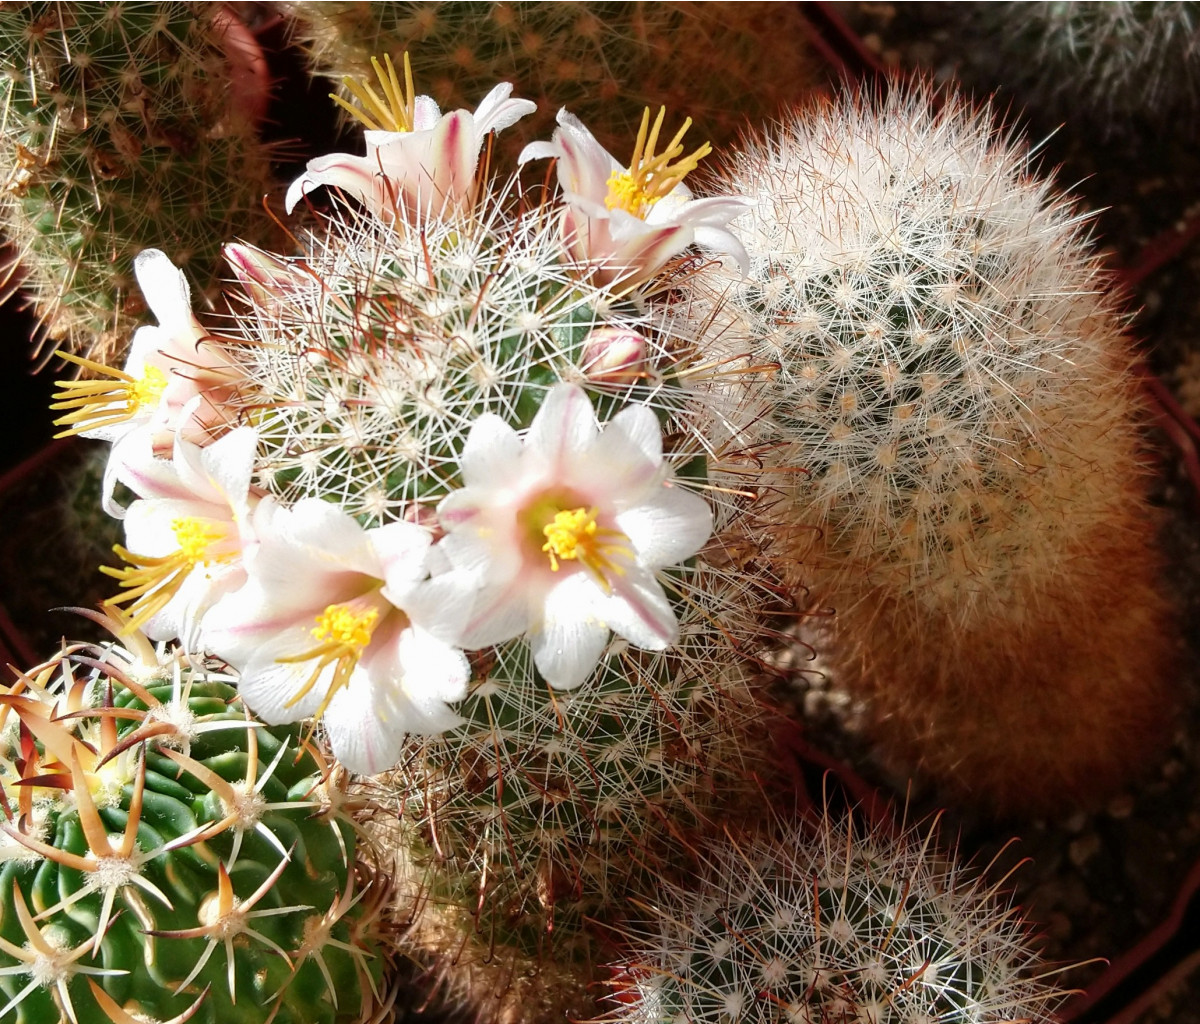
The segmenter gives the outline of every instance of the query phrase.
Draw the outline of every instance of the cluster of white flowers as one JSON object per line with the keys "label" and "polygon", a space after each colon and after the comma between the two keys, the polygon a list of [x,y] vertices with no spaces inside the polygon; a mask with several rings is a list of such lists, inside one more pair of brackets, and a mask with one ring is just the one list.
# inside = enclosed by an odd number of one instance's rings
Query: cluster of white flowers
{"label": "cluster of white flowers", "polygon": [[[459,465],[460,489],[447,491],[435,513],[367,528],[325,495],[286,503],[255,485],[263,439],[231,399],[245,385],[233,354],[195,320],[185,279],[164,253],[148,249],[136,259],[136,277],[159,326],[139,330],[123,371],[83,361],[100,379],[64,383],[59,404],[64,431],[114,442],[104,487],[106,509],[125,519],[126,545],[116,549],[126,566],[106,570],[121,586],[108,605],[153,639],[181,638],[189,651],[217,656],[238,671],[244,700],[268,724],[320,717],[337,757],[351,770],[376,773],[395,764],[407,733],[439,733],[460,722],[451,705],[465,697],[472,673],[466,652],[524,637],[542,676],[552,686],[571,689],[588,680],[615,634],[636,647],[661,651],[678,641],[678,621],[660,571],[694,557],[713,531],[710,505],[673,476],[654,409],[630,403],[601,424],[585,390],[566,381],[548,388],[539,410],[523,432],[490,412],[471,423]],[[683,131],[656,155],[661,120],[645,121],[629,168],[619,164],[564,110],[553,142],[529,145],[521,158],[556,157],[563,193],[563,260],[574,272],[623,296],[644,284],[694,242],[746,259],[726,224],[744,208],[737,199],[694,200],[681,181],[707,147],[678,162]],[[474,112],[441,113],[429,97],[415,96],[406,62],[403,87],[390,63],[379,72],[385,98],[365,86],[360,96],[369,112],[366,157],[336,154],[312,161],[287,192],[287,209],[320,186],[337,187],[385,223],[419,224],[476,202],[479,152],[489,133],[506,128],[534,108],[499,84]],[[232,246],[229,261],[249,292],[262,298],[288,283],[287,263]],[[637,366],[641,351],[626,334],[584,354],[600,382],[619,380]],[[113,501],[118,481],[137,496],[127,510]]]}

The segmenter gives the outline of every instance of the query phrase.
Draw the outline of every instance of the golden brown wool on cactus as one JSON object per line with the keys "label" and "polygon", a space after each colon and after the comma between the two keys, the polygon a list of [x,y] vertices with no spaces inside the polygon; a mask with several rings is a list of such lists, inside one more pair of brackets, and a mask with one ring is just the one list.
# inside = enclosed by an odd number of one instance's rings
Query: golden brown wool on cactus
{"label": "golden brown wool on cactus", "polygon": [[738,394],[762,413],[740,439],[768,453],[759,534],[770,555],[816,605],[837,611],[826,653],[837,684],[869,700],[872,736],[884,761],[902,777],[916,773],[988,812],[1014,813],[1094,801],[1135,770],[1170,713],[1168,608],[1159,588],[1154,511],[1149,505],[1144,403],[1129,369],[1133,356],[1121,316],[1073,203],[1030,174],[1026,147],[995,132],[989,110],[973,111],[955,97],[896,89],[883,101],[862,93],[796,114],[736,152],[724,172],[723,187],[757,198],[757,209],[737,222],[753,261],[748,281],[728,265],[712,277],[715,348],[779,367]]}
{"label": "golden brown wool on cactus", "polygon": [[90,351],[117,363],[143,308],[129,272],[138,251],[159,244],[209,293],[218,286],[220,246],[231,236],[263,241],[274,231],[260,204],[270,188],[269,149],[259,141],[256,124],[267,97],[266,69],[252,36],[222,6],[196,3],[124,3],[69,5],[25,2],[0,7],[0,68],[5,78],[3,144],[0,148],[0,218],[4,232],[16,249],[21,285],[32,297],[47,336],[76,351]]}
{"label": "golden brown wool on cactus", "polygon": [[513,82],[516,95],[536,101],[540,109],[516,131],[496,139],[497,152],[515,156],[525,142],[550,136],[556,111],[564,106],[581,119],[610,152],[625,152],[646,106],[664,105],[694,118],[697,135],[719,145],[733,138],[746,123],[774,116],[782,106],[802,99],[815,87],[821,72],[809,53],[804,18],[795,4],[689,3],[369,3],[301,3],[289,4],[296,21],[295,34],[311,53],[314,69],[340,87],[345,76],[369,76],[371,56],[410,50],[417,90],[430,95],[445,109],[472,108],[497,81]]}

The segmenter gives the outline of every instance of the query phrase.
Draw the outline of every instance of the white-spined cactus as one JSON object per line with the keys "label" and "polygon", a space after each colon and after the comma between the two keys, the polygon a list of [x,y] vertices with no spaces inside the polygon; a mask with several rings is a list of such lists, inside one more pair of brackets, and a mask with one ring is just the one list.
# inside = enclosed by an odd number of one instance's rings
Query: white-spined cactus
{"label": "white-spined cactus", "polygon": [[603,1020],[620,1024],[820,1024],[833,1020],[855,1020],[877,1024],[996,1024],[1016,1020],[1049,1024],[1064,993],[1053,985],[1024,928],[1019,914],[997,889],[942,855],[934,846],[934,828],[926,836],[913,831],[896,838],[867,832],[860,826],[823,820],[815,826],[785,825],[757,833],[729,832],[703,850],[703,874],[686,885],[670,884],[644,904],[644,920],[630,929],[628,948],[616,966],[612,1011]]}
{"label": "white-spined cactus", "polygon": [[1145,418],[1123,321],[1073,203],[1031,172],[1025,147],[996,133],[988,110],[972,110],[956,97],[897,87],[883,101],[856,95],[798,114],[746,144],[726,164],[721,187],[754,198],[755,210],[738,222],[751,260],[749,276],[728,262],[708,278],[710,302],[694,306],[715,355],[740,356],[760,370],[740,378],[735,394],[760,408],[734,428],[739,443],[762,454],[774,500],[764,504],[757,533],[780,568],[818,604],[836,609],[836,636],[828,652],[839,682],[873,702],[874,735],[897,771],[926,771],[948,788],[1005,811],[1088,797],[1119,780],[1166,714],[1164,617],[1141,431]]}

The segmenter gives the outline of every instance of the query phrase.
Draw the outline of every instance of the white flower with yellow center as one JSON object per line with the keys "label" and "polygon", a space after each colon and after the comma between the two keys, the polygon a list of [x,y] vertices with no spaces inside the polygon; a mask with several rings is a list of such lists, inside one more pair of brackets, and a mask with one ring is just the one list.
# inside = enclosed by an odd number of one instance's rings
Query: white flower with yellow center
{"label": "white flower with yellow center", "polygon": [[460,461],[465,487],[446,496],[437,512],[447,533],[437,547],[461,579],[456,599],[472,609],[458,642],[472,650],[527,634],[539,673],[554,687],[569,688],[582,684],[598,663],[613,631],[641,649],[662,650],[678,640],[678,622],[656,572],[694,556],[711,534],[713,515],[705,499],[677,485],[664,461],[660,425],[649,406],[622,409],[601,431],[585,391],[562,383],[550,392],[523,439],[498,416],[486,413],[473,424]]}
{"label": "white flower with yellow center", "polygon": [[119,570],[103,566],[101,570],[120,581],[122,592],[105,603],[111,609],[127,604],[127,631],[141,629],[154,640],[181,638],[189,649],[196,650],[202,617],[214,603],[246,582],[241,553],[253,542],[251,513],[259,498],[250,491],[258,435],[253,428],[243,426],[203,448],[176,437],[173,461],[154,458],[148,438],[141,435],[138,456],[129,458],[122,476],[140,498],[131,504],[125,518],[126,546],[114,549],[127,565]]}
{"label": "white flower with yellow center", "polygon": [[111,501],[113,489],[128,458],[135,458],[139,443],[126,444],[136,433],[145,432],[156,447],[169,451],[177,429],[193,440],[200,440],[221,420],[220,401],[231,382],[231,363],[207,339],[207,333],[195,318],[190,305],[190,290],[185,277],[162,251],[151,249],[140,252],[134,262],[135,275],[146,302],[159,325],[141,327],[135,332],[124,369],[118,370],[82,357],[60,352],[61,356],[96,375],[93,379],[61,381],[51,408],[64,412],[54,423],[63,428],[56,437],[76,435],[113,442],[114,447],[104,478],[103,502],[106,511],[120,519],[124,512]]}
{"label": "white flower with yellow center", "polygon": [[289,213],[304,195],[321,186],[336,187],[364,202],[377,216],[392,217],[401,209],[412,215],[468,203],[474,194],[478,155],[488,133],[501,131],[537,108],[532,101],[511,99],[512,86],[506,82],[496,86],[473,112],[458,110],[443,115],[430,96],[416,96],[407,52],[404,57],[404,84],[400,82],[389,56],[385,58],[386,69],[372,59],[383,95],[379,96],[369,84],[346,78],[345,83],[362,104],[362,110],[336,97],[332,97],[365,125],[366,155],[334,154],[309,161],[305,171],[288,189],[284,206]]}
{"label": "white flower with yellow center", "polygon": [[580,121],[564,109],[558,111],[558,127],[551,142],[533,142],[522,151],[519,162],[547,158],[557,159],[557,177],[567,205],[563,217],[564,242],[571,257],[583,265],[596,283],[632,286],[646,280],[692,243],[733,256],[745,270],[750,262],[743,246],[726,225],[752,204],[739,196],[696,199],[682,181],[712,149],[707,142],[685,157],[683,138],[691,123],[689,118],[661,152],[656,152],[666,109],[662,108],[651,126],[649,108],[645,111],[631,162],[625,167],[606,151]]}
{"label": "white flower with yellow center", "polygon": [[431,536],[427,529],[402,520],[368,531],[332,504],[311,497],[288,509],[264,499],[254,520],[259,543],[248,562],[248,583],[211,610],[203,626],[206,646],[240,672],[239,691],[250,708],[269,725],[321,717],[337,758],[352,771],[376,773],[395,764],[407,733],[439,733],[461,721],[446,704],[464,698],[470,670],[463,652],[447,642],[466,614],[445,598],[457,581],[452,574],[436,582],[425,579]]}

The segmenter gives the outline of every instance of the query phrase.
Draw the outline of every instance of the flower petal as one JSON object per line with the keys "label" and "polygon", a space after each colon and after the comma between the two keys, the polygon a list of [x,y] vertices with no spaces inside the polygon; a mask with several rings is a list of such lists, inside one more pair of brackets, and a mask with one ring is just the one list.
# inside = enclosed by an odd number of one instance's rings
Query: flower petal
{"label": "flower petal", "polygon": [[677,618],[660,584],[649,572],[631,571],[614,585],[614,590],[601,608],[611,629],[635,646],[649,650],[662,650],[677,642],[679,634]]}
{"label": "flower petal", "polygon": [[712,512],[707,502],[701,497],[680,487],[662,487],[654,494],[653,499],[621,512],[616,517],[616,525],[629,539],[636,548],[638,563],[652,570],[675,564],[695,555],[712,534]]}
{"label": "flower petal", "polygon": [[599,594],[594,582],[582,572],[575,572],[547,595],[542,623],[530,631],[529,640],[536,667],[549,684],[560,689],[571,689],[583,683],[596,667],[607,644],[610,633],[609,624],[596,615]]}
{"label": "flower petal", "polygon": [[161,250],[148,249],[140,252],[134,260],[134,273],[146,302],[161,327],[171,334],[192,331],[194,323],[190,300],[190,288],[184,275]]}
{"label": "flower petal", "polygon": [[553,472],[570,466],[573,462],[582,458],[600,433],[591,403],[586,393],[576,385],[563,383],[555,386],[548,394],[531,425],[525,440],[525,452],[534,456]]}

